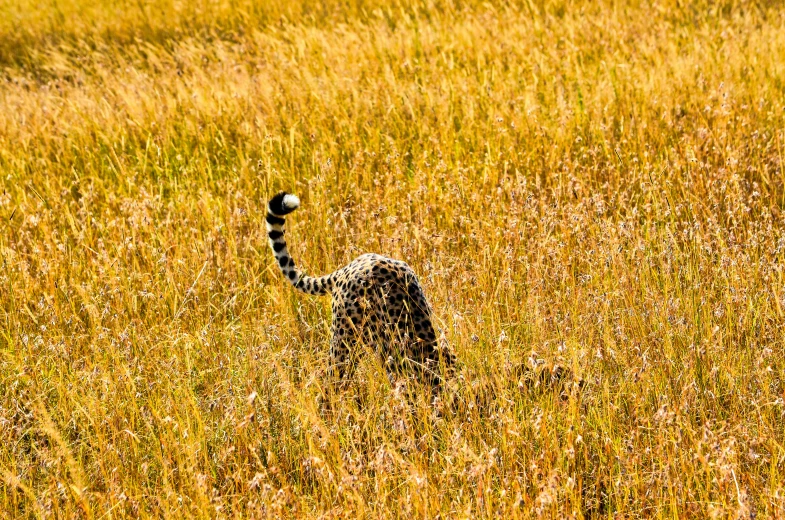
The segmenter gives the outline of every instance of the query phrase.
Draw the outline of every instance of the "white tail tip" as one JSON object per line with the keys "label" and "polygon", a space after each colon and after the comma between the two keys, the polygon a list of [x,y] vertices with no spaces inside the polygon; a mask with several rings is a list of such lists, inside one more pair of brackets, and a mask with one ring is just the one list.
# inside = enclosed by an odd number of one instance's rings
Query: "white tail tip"
{"label": "white tail tip", "polygon": [[282,203],[285,208],[291,210],[297,209],[301,203],[299,199],[296,195],[288,194],[284,196]]}

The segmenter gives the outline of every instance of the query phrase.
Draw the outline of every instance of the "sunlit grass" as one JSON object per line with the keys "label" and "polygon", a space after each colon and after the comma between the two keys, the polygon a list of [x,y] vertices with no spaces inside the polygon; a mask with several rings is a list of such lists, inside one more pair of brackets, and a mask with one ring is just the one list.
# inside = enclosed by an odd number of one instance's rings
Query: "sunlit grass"
{"label": "sunlit grass", "polygon": [[[785,514],[783,263],[785,255],[785,10],[762,3],[397,3],[230,2],[0,2],[0,440],[0,516],[19,517],[554,517],[776,517]],[[335,393],[326,385],[329,301],[297,294],[283,281],[265,241],[264,216],[267,198],[281,188],[299,194],[304,205],[286,222],[291,252],[308,273],[324,274],[369,251],[405,260],[417,271],[435,310],[442,337],[460,359],[449,406],[434,412],[427,395],[409,395],[390,385],[377,359],[365,359],[348,389]],[[586,384],[577,392],[526,383],[517,369],[540,361],[567,367]]]}

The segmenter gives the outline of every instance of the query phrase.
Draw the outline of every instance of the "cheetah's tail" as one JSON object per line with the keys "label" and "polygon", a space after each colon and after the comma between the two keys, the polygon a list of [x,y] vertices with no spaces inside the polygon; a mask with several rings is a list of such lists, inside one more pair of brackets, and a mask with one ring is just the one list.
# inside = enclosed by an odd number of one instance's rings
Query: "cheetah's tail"
{"label": "cheetah's tail", "polygon": [[317,295],[326,295],[331,286],[331,276],[311,277],[304,274],[296,266],[294,261],[288,251],[284,235],[285,216],[299,207],[300,201],[295,195],[280,192],[271,199],[268,204],[268,210],[266,218],[269,241],[276,260],[282,272],[288,281],[296,288],[308,294]]}

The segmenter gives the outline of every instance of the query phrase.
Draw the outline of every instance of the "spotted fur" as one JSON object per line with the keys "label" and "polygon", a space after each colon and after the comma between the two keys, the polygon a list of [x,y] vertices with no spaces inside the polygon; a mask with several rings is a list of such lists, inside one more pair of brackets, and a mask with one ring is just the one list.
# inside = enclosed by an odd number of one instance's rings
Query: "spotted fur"
{"label": "spotted fur", "polygon": [[332,316],[330,350],[331,370],[343,379],[350,373],[363,346],[369,347],[381,357],[390,376],[405,373],[415,373],[425,382],[437,385],[441,380],[441,368],[451,369],[455,357],[447,350],[439,348],[431,318],[431,309],[414,272],[406,263],[375,254],[365,254],[330,274],[319,277],[307,276],[298,268],[288,251],[284,235],[285,216],[299,207],[299,198],[281,191],[269,201],[266,220],[269,240],[277,263],[285,278],[297,289],[310,295],[332,295]]}

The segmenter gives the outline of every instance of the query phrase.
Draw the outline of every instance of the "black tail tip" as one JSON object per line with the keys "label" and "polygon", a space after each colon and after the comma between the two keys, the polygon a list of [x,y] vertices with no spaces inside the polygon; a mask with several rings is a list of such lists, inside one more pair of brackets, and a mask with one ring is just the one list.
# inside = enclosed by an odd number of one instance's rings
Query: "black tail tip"
{"label": "black tail tip", "polygon": [[280,216],[287,215],[299,207],[300,200],[294,195],[282,191],[273,197],[268,204],[268,211],[274,215]]}

